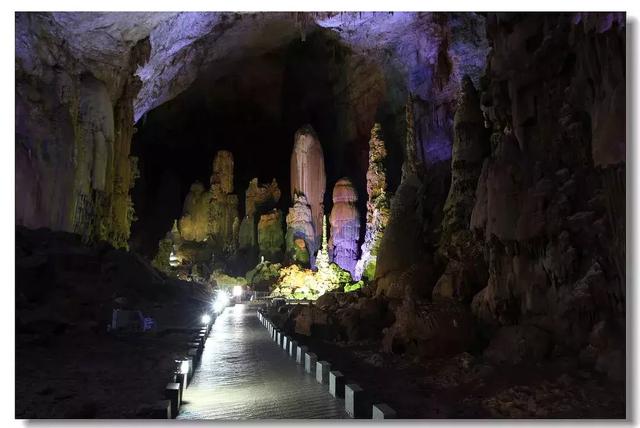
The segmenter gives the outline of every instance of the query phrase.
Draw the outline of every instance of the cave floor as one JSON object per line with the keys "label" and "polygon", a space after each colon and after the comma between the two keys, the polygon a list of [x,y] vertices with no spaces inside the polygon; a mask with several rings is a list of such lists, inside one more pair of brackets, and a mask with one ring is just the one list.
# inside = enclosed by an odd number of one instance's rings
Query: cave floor
{"label": "cave floor", "polygon": [[380,342],[340,343],[326,341],[319,338],[294,334],[293,338],[302,344],[309,346],[317,355],[319,360],[331,361],[333,370],[340,370],[350,382],[356,383],[370,393],[373,401],[387,403],[398,412],[399,417],[411,419],[452,418],[472,419],[479,418],[527,418],[576,419],[580,418],[625,419],[625,384],[621,382],[611,382],[601,374],[581,369],[574,358],[557,359],[534,363],[511,366],[495,366],[486,361],[482,356],[465,353],[446,358],[420,358],[407,355],[396,355],[380,353]]}
{"label": "cave floor", "polygon": [[185,393],[185,400],[177,419],[215,419],[219,420],[276,419],[346,418],[343,402],[330,396],[327,385],[319,385],[313,376],[306,374],[302,368],[271,340],[267,331],[260,323],[255,312],[243,304],[228,308],[217,318],[205,347],[200,365]]}

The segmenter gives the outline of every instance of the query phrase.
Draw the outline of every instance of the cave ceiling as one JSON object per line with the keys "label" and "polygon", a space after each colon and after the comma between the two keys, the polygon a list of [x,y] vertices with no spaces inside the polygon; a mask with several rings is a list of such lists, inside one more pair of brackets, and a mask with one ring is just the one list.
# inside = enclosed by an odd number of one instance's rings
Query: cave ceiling
{"label": "cave ceiling", "polygon": [[[241,60],[273,50],[296,38],[305,38],[308,33],[322,29],[333,32],[356,54],[366,57],[403,82],[407,89],[424,98],[437,96],[451,98],[462,76],[468,73],[476,81],[482,72],[488,47],[484,34],[484,17],[476,14],[386,13],[310,13],[143,12],[133,13],[55,12],[16,17],[16,50],[17,62],[26,74],[37,74],[43,67],[37,66],[40,61],[64,61],[51,46],[65,46],[80,71],[88,71],[117,89],[119,72],[125,69],[131,47],[148,36],[151,48],[149,60],[136,71],[143,84],[134,103],[136,121],[145,113],[170,100],[187,89],[203,70],[217,70],[221,77]],[[447,83],[434,94],[432,90],[434,72],[444,52],[450,65]],[[44,49],[33,49],[37,43],[49,50],[49,56],[41,54]],[[38,34],[53,43],[43,43]]]}

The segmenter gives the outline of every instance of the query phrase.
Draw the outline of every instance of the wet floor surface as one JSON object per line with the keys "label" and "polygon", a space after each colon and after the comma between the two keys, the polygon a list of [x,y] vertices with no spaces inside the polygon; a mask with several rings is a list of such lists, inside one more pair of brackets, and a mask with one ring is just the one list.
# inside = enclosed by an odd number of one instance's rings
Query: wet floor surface
{"label": "wet floor surface", "polygon": [[271,340],[267,330],[260,323],[255,312],[242,305],[227,308],[216,320],[206,344],[200,365],[186,391],[178,419],[217,419],[221,420],[264,419],[347,418],[342,400],[336,399],[329,394],[327,385],[321,385],[299,365]]}

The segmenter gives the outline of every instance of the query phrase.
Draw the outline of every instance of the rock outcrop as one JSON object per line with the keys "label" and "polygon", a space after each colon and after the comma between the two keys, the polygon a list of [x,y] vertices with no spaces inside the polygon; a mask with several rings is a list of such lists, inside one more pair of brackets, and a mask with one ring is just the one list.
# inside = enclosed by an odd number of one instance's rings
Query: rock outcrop
{"label": "rock outcrop", "polygon": [[[260,185],[257,178],[253,178],[250,182],[245,194],[245,216],[240,224],[239,237],[239,247],[241,256],[255,263],[260,252],[258,244],[259,235],[258,230],[261,215],[269,213],[275,208],[281,196],[281,192],[275,179],[269,184],[265,185]],[[278,261],[281,261],[281,250],[278,250]],[[265,241],[264,245],[271,245]]]}
{"label": "rock outcrop", "polygon": [[299,195],[304,195],[311,209],[314,232],[314,240],[310,243],[310,253],[315,253],[318,249],[320,244],[322,219],[324,212],[323,202],[326,185],[324,158],[322,147],[314,130],[310,125],[305,125],[296,132],[294,138],[294,145],[291,158],[291,196],[293,201]]}
{"label": "rock outcrop", "polygon": [[274,209],[271,212],[261,215],[258,224],[257,231],[260,254],[267,260],[273,262],[281,262],[283,255],[284,244],[283,221],[283,216],[280,210]]}
{"label": "rock outcrop", "polygon": [[355,271],[355,266],[358,259],[358,245],[360,230],[360,217],[356,206],[357,198],[357,193],[350,179],[345,176],[336,182],[333,191],[333,205],[330,216],[331,231],[329,245],[330,259],[342,268],[354,275]]}
{"label": "rock outcrop", "polygon": [[250,182],[245,194],[245,216],[252,216],[257,213],[260,215],[275,208],[281,197],[281,192],[275,177],[270,184],[264,185],[259,184],[258,179],[254,178]]}
{"label": "rock outcrop", "polygon": [[486,278],[486,267],[483,262],[482,249],[473,236],[469,227],[472,209],[475,202],[475,192],[482,167],[482,163],[487,151],[487,135],[484,131],[484,123],[478,94],[470,78],[466,77],[463,81],[454,120],[452,157],[451,162],[451,186],[443,210],[443,219],[441,225],[440,239],[438,251],[447,262],[445,271],[436,284],[433,291],[433,299],[453,299],[468,302],[481,287]]}
{"label": "rock outcrop", "polygon": [[185,242],[198,243],[203,245],[187,244],[180,246],[184,251],[188,247],[197,253],[199,248],[206,248],[206,253],[194,257],[199,260],[210,260],[212,253],[223,259],[233,256],[237,251],[241,225],[238,218],[238,200],[237,195],[231,193],[233,189],[233,158],[231,153],[227,151],[219,151],[214,159],[212,175],[210,180],[211,186],[207,191],[199,181],[193,184],[185,200],[182,217],[177,221],[181,238]]}
{"label": "rock outcrop", "polygon": [[32,228],[44,227],[78,233],[87,241],[104,240],[120,248],[127,248],[131,224],[135,216],[129,192],[137,177],[137,158],[130,156],[131,139],[134,132],[133,101],[139,93],[141,82],[135,71],[148,60],[151,48],[148,38],[129,44],[121,56],[119,66],[103,76],[90,70],[74,56],[75,52],[59,38],[58,27],[47,14],[17,14],[16,19],[16,204],[16,223]]}
{"label": "rock outcrop", "polygon": [[311,210],[305,195],[299,195],[295,197],[293,207],[290,208],[286,218],[287,227],[286,240],[286,261],[307,266],[311,264],[315,257],[311,250],[315,237],[315,232]]}
{"label": "rock outcrop", "polygon": [[233,194],[233,155],[229,151],[221,150],[217,152],[213,162],[213,170],[211,178],[211,203],[209,213],[210,234],[216,247],[222,250],[225,255],[231,255],[237,247],[237,238],[239,226],[238,219],[238,199],[237,195]]}
{"label": "rock outcrop", "polygon": [[[471,309],[486,324],[504,331],[505,326],[525,324],[551,332],[550,343],[553,355],[574,355],[587,346],[588,336],[596,323],[606,320],[620,329],[624,322],[625,279],[621,233],[625,217],[623,206],[624,194],[624,115],[614,113],[624,111],[624,87],[624,20],[614,14],[550,14],[536,15],[490,14],[487,25],[488,34],[494,45],[481,98],[485,119],[491,131],[491,156],[485,159],[477,188],[470,227],[482,242],[489,274],[485,288],[474,297]],[[523,334],[519,340],[539,342],[538,335]],[[550,35],[543,28],[554,28]]]}
{"label": "rock outcrop", "polygon": [[202,183],[196,182],[191,185],[190,190],[184,201],[183,214],[178,222],[180,233],[183,239],[194,241],[204,241],[211,233],[209,224],[210,216],[211,193],[205,189]]}
{"label": "rock outcrop", "polygon": [[353,278],[360,281],[361,277],[371,281],[375,276],[378,250],[389,219],[389,197],[387,193],[387,184],[385,162],[387,154],[385,144],[382,138],[381,125],[376,123],[371,131],[371,137],[369,141],[369,164],[367,172],[367,191],[368,195],[366,221],[366,227],[364,241],[361,248],[361,256],[356,265]]}

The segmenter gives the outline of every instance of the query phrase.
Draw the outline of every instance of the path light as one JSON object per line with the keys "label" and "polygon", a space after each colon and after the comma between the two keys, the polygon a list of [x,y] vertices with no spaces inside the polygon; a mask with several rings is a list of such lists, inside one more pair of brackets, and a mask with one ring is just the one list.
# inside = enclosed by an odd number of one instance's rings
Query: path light
{"label": "path light", "polygon": [[208,314],[204,314],[201,319],[202,323],[202,324],[207,325],[211,322],[211,316]]}
{"label": "path light", "polygon": [[213,303],[213,310],[217,313],[221,313],[224,309],[229,303],[229,297],[227,293],[223,291],[218,291],[216,295],[216,298]]}
{"label": "path light", "polygon": [[243,292],[242,287],[243,286],[237,285],[233,287],[233,296],[237,297],[241,296]]}
{"label": "path light", "polygon": [[189,373],[190,365],[190,360],[182,360],[180,363],[180,373],[183,374],[187,374]]}

